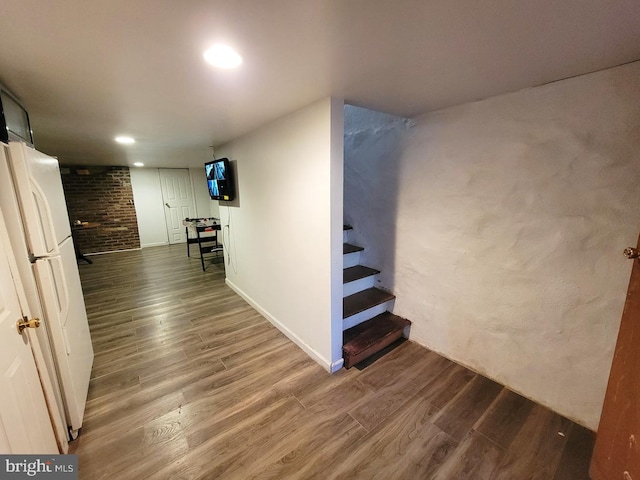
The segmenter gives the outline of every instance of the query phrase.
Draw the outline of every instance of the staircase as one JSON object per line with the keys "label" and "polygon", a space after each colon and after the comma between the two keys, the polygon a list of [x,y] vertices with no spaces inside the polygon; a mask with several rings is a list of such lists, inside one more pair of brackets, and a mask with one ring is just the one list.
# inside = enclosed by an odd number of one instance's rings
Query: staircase
{"label": "staircase", "polygon": [[343,263],[343,350],[344,368],[349,368],[383,349],[401,337],[411,323],[407,320],[390,313],[395,297],[390,293],[375,287],[375,277],[380,271],[360,264],[360,253],[365,248],[347,243],[351,226],[344,225]]}

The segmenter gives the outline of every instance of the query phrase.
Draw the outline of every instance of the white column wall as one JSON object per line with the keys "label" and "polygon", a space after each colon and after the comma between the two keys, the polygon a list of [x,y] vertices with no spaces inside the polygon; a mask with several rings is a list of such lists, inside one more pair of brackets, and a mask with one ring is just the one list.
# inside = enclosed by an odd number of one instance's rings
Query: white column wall
{"label": "white column wall", "polygon": [[[335,343],[332,339],[332,323],[338,307],[332,304],[341,285],[341,255],[336,255],[336,242],[341,234],[342,210],[341,188],[332,191],[332,186],[342,183],[342,102],[327,98],[299,111],[290,114],[217,149],[219,157],[226,156],[236,163],[237,198],[235,202],[221,202],[220,211],[224,233],[227,283],[311,356],[328,370],[340,367],[341,358],[336,358]],[[332,148],[332,140],[336,137],[334,128],[332,136],[332,122],[340,131],[338,148]],[[341,318],[341,297],[338,310]]]}

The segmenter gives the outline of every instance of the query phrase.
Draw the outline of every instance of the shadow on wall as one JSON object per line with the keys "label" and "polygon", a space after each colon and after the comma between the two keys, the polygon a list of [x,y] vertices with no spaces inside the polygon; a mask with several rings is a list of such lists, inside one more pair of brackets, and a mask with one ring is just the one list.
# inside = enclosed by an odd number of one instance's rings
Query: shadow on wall
{"label": "shadow on wall", "polygon": [[233,215],[234,207],[239,208],[241,191],[239,187],[239,168],[237,160],[229,159],[232,171],[234,186],[235,198],[231,201],[220,200],[218,204],[219,211],[218,215],[222,226],[221,239],[224,246],[227,260],[227,265],[235,270],[237,261],[236,252],[236,240],[234,236],[233,219]]}
{"label": "shadow on wall", "polygon": [[396,224],[399,187],[399,161],[402,151],[403,140],[411,123],[408,119],[345,104],[344,127],[344,222],[353,226],[352,242],[365,248],[361,255],[361,264],[381,270],[378,280],[378,286],[393,292],[395,281]]}

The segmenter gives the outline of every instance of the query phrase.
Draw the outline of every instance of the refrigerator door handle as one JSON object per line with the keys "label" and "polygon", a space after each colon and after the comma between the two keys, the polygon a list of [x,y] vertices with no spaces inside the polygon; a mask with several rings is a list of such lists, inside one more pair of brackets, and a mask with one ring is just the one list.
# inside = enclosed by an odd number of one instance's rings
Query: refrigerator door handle
{"label": "refrigerator door handle", "polygon": [[31,179],[30,183],[37,212],[39,216],[38,221],[39,221],[44,238],[44,246],[49,255],[58,255],[59,253],[56,237],[53,224],[53,217],[44,193],[39,185]]}
{"label": "refrigerator door handle", "polygon": [[66,329],[66,321],[68,317],[70,302],[68,289],[61,257],[53,257],[50,259],[52,267],[55,286],[58,298],[58,304],[60,308],[59,317],[64,322],[62,328],[66,351],[68,356],[71,353],[70,344],[67,338]]}

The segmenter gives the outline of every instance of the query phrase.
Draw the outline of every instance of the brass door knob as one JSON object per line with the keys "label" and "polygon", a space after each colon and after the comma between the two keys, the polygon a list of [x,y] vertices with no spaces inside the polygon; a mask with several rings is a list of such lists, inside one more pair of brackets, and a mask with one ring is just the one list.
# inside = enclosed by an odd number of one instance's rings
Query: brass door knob
{"label": "brass door knob", "polygon": [[23,320],[18,320],[16,324],[16,328],[17,328],[19,334],[22,334],[25,328],[37,328],[39,327],[41,322],[40,319],[36,318],[27,321],[25,316]]}
{"label": "brass door knob", "polygon": [[628,259],[632,259],[637,258],[640,256],[640,252],[637,248],[631,247],[629,247],[625,249],[623,253]]}

